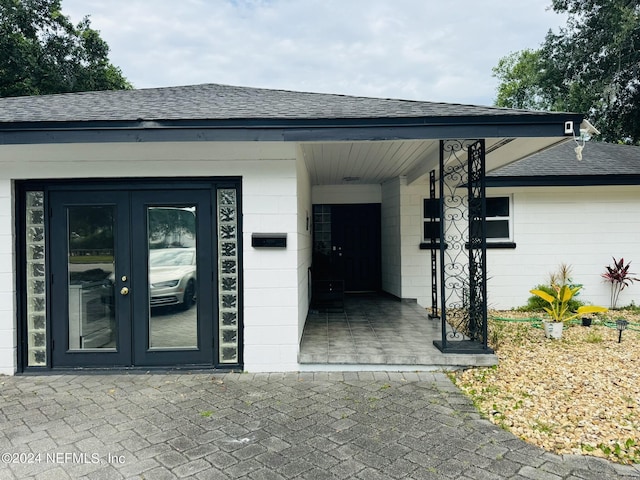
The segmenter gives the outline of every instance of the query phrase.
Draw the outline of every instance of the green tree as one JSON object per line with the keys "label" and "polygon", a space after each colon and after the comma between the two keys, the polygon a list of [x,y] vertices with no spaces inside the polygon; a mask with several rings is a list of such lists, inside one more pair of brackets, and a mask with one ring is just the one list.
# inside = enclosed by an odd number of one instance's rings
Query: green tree
{"label": "green tree", "polygon": [[81,91],[126,89],[132,88],[120,70],[108,61],[109,47],[96,30],[92,30],[88,16],[76,25],[61,13],[60,0],[0,0],[0,97],[74,92]]}
{"label": "green tree", "polygon": [[493,68],[494,76],[499,78],[501,82],[499,86],[495,105],[513,108],[541,110],[549,108],[549,102],[542,87],[544,80],[544,70],[540,56],[542,51],[526,49],[522,51],[513,53],[500,59],[497,66]]}
{"label": "green tree", "polygon": [[552,7],[554,11],[568,15],[566,25],[556,33],[549,31],[539,49],[517,52],[501,59],[492,72],[500,81],[495,105],[516,108],[529,108],[586,113],[602,132],[601,140],[640,143],[640,6],[636,0],[552,0]]}

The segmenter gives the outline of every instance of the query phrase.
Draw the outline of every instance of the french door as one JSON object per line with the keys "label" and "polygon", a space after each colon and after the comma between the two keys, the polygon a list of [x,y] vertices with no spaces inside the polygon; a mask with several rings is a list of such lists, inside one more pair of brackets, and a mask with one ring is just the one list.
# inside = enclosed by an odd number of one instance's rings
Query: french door
{"label": "french door", "polygon": [[209,365],[214,363],[214,327],[217,321],[216,290],[213,285],[215,258],[212,236],[212,189],[152,189],[124,190],[53,190],[49,192],[50,218],[50,239],[52,367]]}

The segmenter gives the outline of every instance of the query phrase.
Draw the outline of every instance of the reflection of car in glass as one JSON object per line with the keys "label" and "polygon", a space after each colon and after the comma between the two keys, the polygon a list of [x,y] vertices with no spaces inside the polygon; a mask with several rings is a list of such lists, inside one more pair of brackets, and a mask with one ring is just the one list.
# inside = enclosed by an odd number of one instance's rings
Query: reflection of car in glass
{"label": "reflection of car in glass", "polygon": [[194,248],[168,248],[166,249],[154,249],[149,251],[149,272],[150,306],[155,307],[169,305],[180,305],[187,310],[196,302],[196,252]]}

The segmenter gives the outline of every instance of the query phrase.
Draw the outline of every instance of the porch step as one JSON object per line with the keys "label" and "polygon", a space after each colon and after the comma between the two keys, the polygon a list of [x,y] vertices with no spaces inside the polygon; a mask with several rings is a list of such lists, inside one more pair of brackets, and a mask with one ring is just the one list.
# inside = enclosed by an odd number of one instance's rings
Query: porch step
{"label": "porch step", "polygon": [[346,366],[361,365],[381,365],[413,367],[432,367],[436,369],[440,367],[459,368],[483,366],[492,366],[498,364],[498,357],[494,354],[443,354],[432,346],[424,347],[435,352],[406,356],[400,355],[356,354],[352,355],[346,354],[323,354],[303,353],[299,354],[299,365],[342,365]]}

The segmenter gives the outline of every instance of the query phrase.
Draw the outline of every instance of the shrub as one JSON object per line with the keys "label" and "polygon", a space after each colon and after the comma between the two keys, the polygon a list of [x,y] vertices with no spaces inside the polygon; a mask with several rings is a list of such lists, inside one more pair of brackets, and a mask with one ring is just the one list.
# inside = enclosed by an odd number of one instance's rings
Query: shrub
{"label": "shrub", "polygon": [[570,308],[570,302],[582,287],[579,286],[572,288],[567,285],[560,286],[552,285],[554,293],[550,294],[540,290],[531,290],[531,293],[541,298],[546,301],[548,305],[544,309],[553,322],[567,322],[574,319],[583,314],[597,313],[606,311],[607,307],[588,305],[579,307],[577,311]]}
{"label": "shrub", "polygon": [[618,262],[613,256],[614,266],[607,266],[605,267],[607,271],[602,275],[606,282],[611,283],[611,297],[610,301],[612,310],[616,308],[619,295],[622,290],[634,282],[640,280],[640,279],[633,277],[634,273],[629,272],[630,262],[625,265],[622,257]]}
{"label": "shrub", "polygon": [[[547,284],[540,284],[535,286],[533,290],[539,290],[553,296],[556,294],[553,284],[559,287],[566,285],[570,288],[582,287],[582,284],[574,284],[571,275],[571,266],[561,262],[557,271],[549,273],[549,279]],[[528,300],[525,306],[519,308],[520,311],[537,312],[541,312],[549,305],[545,300],[533,294]],[[579,294],[579,290],[568,303],[568,311],[577,311],[578,308],[585,304],[576,298]]]}

